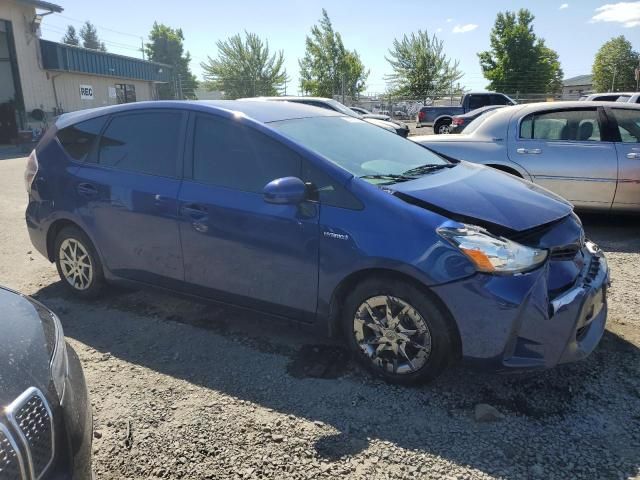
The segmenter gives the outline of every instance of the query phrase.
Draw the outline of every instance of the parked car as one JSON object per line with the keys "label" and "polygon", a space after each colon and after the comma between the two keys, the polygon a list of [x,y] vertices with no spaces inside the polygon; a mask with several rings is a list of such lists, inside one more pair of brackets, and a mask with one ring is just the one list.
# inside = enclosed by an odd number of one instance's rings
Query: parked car
{"label": "parked car", "polygon": [[595,93],[587,95],[582,96],[578,101],[603,101],[614,102],[618,101],[623,96],[623,102],[627,102],[631,96],[635,95],[633,92],[629,93],[621,92],[609,92],[607,93]]}
{"label": "parked car", "polygon": [[388,114],[384,115],[377,115],[373,114],[361,115],[352,109],[333,99],[318,97],[300,97],[291,96],[287,97],[260,97],[253,99],[243,99],[246,100],[258,100],[281,101],[286,101],[308,105],[335,111],[342,114],[362,119],[370,123],[385,129],[396,133],[401,136],[406,138],[409,133],[409,128],[406,124],[391,119]]}
{"label": "parked car", "polygon": [[481,117],[460,136],[428,136],[412,137],[416,141],[434,151],[455,158],[488,165],[531,181],[564,197],[580,209],[602,211],[640,211],[640,107],[631,104],[607,102],[559,102],[532,104],[501,108],[485,119]]}
{"label": "parked car", "polygon": [[354,117],[290,102],[223,101],[207,102],[156,102],[134,103],[67,114],[55,122],[29,159],[25,177],[29,196],[26,216],[29,235],[36,249],[56,265],[66,288],[84,298],[98,294],[106,282],[135,282],[228,302],[305,323],[331,335],[341,334],[363,365],[390,381],[407,384],[434,378],[452,361],[462,357],[496,369],[537,369],[583,358],[595,348],[603,334],[606,318],[607,263],[600,249],[585,240],[581,223],[566,200],[521,179],[467,162],[451,162],[410,141]]}
{"label": "parked car", "polygon": [[350,106],[352,107],[347,107],[349,108],[357,114],[363,117],[376,118],[378,118],[382,120],[389,120],[392,118],[388,115],[386,115],[374,114],[366,109],[360,107],[354,106]]}
{"label": "parked car", "polygon": [[503,107],[498,105],[494,105],[490,106],[482,107],[461,115],[455,115],[452,119],[452,123],[449,129],[448,133],[455,134],[462,133],[467,126],[473,121],[479,117],[495,110]]}
{"label": "parked car", "polygon": [[464,94],[461,98],[459,106],[425,106],[420,109],[416,121],[416,128],[420,128],[425,126],[432,127],[435,134],[448,134],[454,115],[461,115],[479,108],[491,105],[514,105],[517,103],[505,94],[493,92],[475,92]]}
{"label": "parked car", "polygon": [[0,478],[16,480],[73,478],[92,479],[91,464],[92,424],[91,407],[83,374],[78,357],[66,343],[60,322],[55,314],[37,301],[13,291],[0,287],[0,400]]}
{"label": "parked car", "polygon": [[632,92],[630,93],[622,93],[615,102],[625,103],[640,104],[640,92]]}

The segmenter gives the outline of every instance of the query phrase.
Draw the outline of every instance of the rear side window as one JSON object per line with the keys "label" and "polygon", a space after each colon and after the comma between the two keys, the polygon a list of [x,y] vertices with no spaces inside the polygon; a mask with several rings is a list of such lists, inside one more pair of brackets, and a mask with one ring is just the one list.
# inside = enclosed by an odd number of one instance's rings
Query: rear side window
{"label": "rear side window", "polygon": [[613,110],[622,142],[627,143],[640,143],[640,110],[624,109],[615,108]]}
{"label": "rear side window", "polygon": [[469,102],[469,110],[474,110],[486,106],[490,104],[491,99],[489,95],[470,95]]}
{"label": "rear side window", "polygon": [[153,112],[122,115],[114,117],[107,127],[100,140],[98,159],[100,165],[147,174],[172,177],[176,175],[178,164],[181,126],[183,116],[181,112],[159,112]]}
{"label": "rear side window", "polygon": [[91,151],[100,132],[105,123],[107,116],[97,118],[78,123],[62,129],[57,132],[57,138],[67,154],[75,160],[83,162]]}
{"label": "rear side window", "polygon": [[510,105],[511,103],[507,98],[501,95],[491,95],[491,105]]}
{"label": "rear side window", "polygon": [[568,141],[600,141],[601,139],[598,118],[598,113],[596,109],[589,109],[585,110],[577,110],[555,111],[532,114],[523,119],[520,126],[520,138],[527,139]]}
{"label": "rear side window", "polygon": [[196,119],[193,152],[193,180],[200,182],[243,191],[261,193],[265,185],[275,179],[288,176],[301,177],[301,157],[278,142],[255,130],[222,118],[201,116]]}

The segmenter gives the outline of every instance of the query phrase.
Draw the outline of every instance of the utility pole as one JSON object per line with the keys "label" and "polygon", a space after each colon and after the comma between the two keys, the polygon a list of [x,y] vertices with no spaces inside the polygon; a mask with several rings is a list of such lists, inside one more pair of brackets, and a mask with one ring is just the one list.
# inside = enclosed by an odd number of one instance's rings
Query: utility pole
{"label": "utility pole", "polygon": [[345,76],[343,72],[342,77],[342,102],[344,105],[345,101]]}
{"label": "utility pole", "polygon": [[141,45],[142,59],[145,60],[145,56],[144,41],[143,37],[140,37],[141,43]]}

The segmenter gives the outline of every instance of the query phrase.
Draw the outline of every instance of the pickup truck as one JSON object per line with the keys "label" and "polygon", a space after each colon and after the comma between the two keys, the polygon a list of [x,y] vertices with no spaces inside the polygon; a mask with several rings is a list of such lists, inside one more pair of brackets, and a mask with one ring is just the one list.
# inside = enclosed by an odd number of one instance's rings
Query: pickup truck
{"label": "pickup truck", "polygon": [[425,106],[420,109],[416,121],[416,128],[420,128],[426,126],[432,126],[435,134],[448,134],[453,116],[463,114],[479,108],[491,105],[514,105],[517,103],[505,94],[493,92],[475,92],[473,93],[467,93],[462,96],[459,106]]}

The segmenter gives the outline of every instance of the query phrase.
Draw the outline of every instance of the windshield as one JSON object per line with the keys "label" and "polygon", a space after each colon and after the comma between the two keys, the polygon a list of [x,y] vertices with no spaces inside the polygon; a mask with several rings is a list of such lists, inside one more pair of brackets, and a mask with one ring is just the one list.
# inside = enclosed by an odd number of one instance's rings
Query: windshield
{"label": "windshield", "polygon": [[[354,175],[359,177],[381,175],[401,175],[410,170],[426,165],[450,165],[450,163],[421,146],[396,134],[355,118],[341,117],[313,117],[273,122],[268,124],[306,147],[317,152]],[[367,178],[374,183],[384,183],[379,179]]]}

